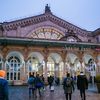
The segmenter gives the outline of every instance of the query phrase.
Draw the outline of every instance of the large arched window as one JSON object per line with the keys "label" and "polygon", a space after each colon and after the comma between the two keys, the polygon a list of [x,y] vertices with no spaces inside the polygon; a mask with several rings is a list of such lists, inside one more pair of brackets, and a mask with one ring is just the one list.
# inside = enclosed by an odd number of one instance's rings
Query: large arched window
{"label": "large arched window", "polygon": [[60,30],[57,29],[53,27],[48,26],[46,27],[47,26],[42,27],[44,26],[40,27],[36,29],[30,33],[25,36],[29,38],[34,38],[45,39],[49,39],[54,40],[52,39],[57,40],[58,40],[64,36],[64,33]]}
{"label": "large arched window", "polygon": [[6,63],[7,76],[7,80],[20,80],[20,72],[21,64],[21,60],[16,56],[13,56],[9,57]]}
{"label": "large arched window", "polygon": [[38,72],[38,68],[39,64],[38,59],[37,59],[34,57],[30,57],[30,58],[27,63],[27,67],[28,75],[29,78],[29,73]]}

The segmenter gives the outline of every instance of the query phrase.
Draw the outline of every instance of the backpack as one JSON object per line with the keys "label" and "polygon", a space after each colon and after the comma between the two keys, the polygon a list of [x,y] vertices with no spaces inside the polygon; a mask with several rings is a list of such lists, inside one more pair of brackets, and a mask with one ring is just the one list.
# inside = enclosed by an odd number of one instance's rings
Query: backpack
{"label": "backpack", "polygon": [[66,79],[65,83],[66,87],[70,87],[71,85],[71,80],[72,82],[71,78],[66,78]]}
{"label": "backpack", "polygon": [[31,85],[34,84],[35,78],[31,77],[28,79],[28,83]]}

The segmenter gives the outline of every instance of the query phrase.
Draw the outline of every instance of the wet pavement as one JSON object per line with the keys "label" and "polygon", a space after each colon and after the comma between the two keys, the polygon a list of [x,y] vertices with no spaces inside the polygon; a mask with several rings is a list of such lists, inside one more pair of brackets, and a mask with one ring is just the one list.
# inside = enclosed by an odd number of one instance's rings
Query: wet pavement
{"label": "wet pavement", "polygon": [[[45,91],[43,92],[41,98],[37,93],[37,97],[29,99],[28,91],[28,87],[26,86],[10,86],[9,89],[9,100],[65,100],[65,97],[64,92],[62,86],[55,86],[55,88],[54,92],[52,92],[50,91],[48,86],[47,86]],[[86,92],[86,100],[100,100],[100,93],[97,93],[97,91],[96,87],[89,86],[89,88]],[[79,92],[76,88],[72,95],[72,100],[81,100]]]}

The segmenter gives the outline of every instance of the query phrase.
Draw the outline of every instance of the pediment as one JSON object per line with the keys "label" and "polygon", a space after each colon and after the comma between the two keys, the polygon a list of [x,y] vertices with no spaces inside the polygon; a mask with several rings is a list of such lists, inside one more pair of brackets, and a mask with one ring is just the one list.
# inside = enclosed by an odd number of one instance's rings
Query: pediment
{"label": "pediment", "polygon": [[76,33],[79,33],[83,35],[84,33],[84,35],[88,33],[88,31],[82,29],[64,20],[56,16],[51,13],[46,13],[36,16],[31,17],[18,20],[10,22],[7,22],[3,24],[3,28],[9,31],[10,30],[14,30],[18,28],[19,26],[22,27],[26,27],[31,25],[35,25],[46,21],[49,21],[55,24],[55,25],[59,25],[58,26],[63,28],[67,30],[72,30]]}
{"label": "pediment", "polygon": [[[37,27],[36,27],[26,34],[25,35],[24,37],[29,38],[39,39],[37,38],[41,39],[45,39],[54,40],[58,40],[62,38],[64,35],[65,37],[65,33],[63,32],[63,28],[61,31],[60,27],[58,27],[52,23],[49,23],[49,21],[45,22],[47,23],[41,23],[43,24],[39,26],[38,24]],[[47,25],[44,24],[48,23]]]}

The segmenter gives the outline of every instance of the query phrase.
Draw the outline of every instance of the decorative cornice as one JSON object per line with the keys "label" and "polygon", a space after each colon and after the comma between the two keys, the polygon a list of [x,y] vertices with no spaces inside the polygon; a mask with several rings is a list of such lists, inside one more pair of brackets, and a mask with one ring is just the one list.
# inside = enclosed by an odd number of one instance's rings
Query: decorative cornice
{"label": "decorative cornice", "polygon": [[100,35],[100,28],[96,29],[96,30],[92,32],[92,36],[95,36]]}
{"label": "decorative cornice", "polygon": [[14,21],[8,22],[4,22],[3,25],[3,29],[8,30],[6,31],[12,30],[16,30],[18,26],[23,27],[35,24],[49,20],[50,21],[58,25],[59,26],[60,26],[66,29],[76,31],[74,32],[79,33],[83,35],[84,33],[84,35],[88,35],[88,33],[92,33],[91,32],[84,30],[66,21],[56,16],[51,13],[45,13],[40,15],[29,17],[30,18],[26,18]]}
{"label": "decorative cornice", "polygon": [[16,30],[18,26],[23,27],[31,25],[37,24],[41,22],[47,21],[48,20],[54,23],[54,24],[58,24],[57,25],[64,28],[68,30],[72,30],[77,33],[81,35],[90,36],[91,34],[91,32],[87,31],[76,26],[58,17],[54,15],[50,12],[51,13],[44,12],[46,13],[35,16],[30,17],[22,19],[9,22],[4,22],[3,25],[3,29],[8,31],[12,30]]}
{"label": "decorative cornice", "polygon": [[16,30],[18,26],[23,27],[30,25],[35,24],[42,22],[46,20],[46,18],[45,14],[41,14],[41,15],[31,17],[18,20],[9,22],[4,22],[3,24],[3,28],[8,31],[11,30]]}

